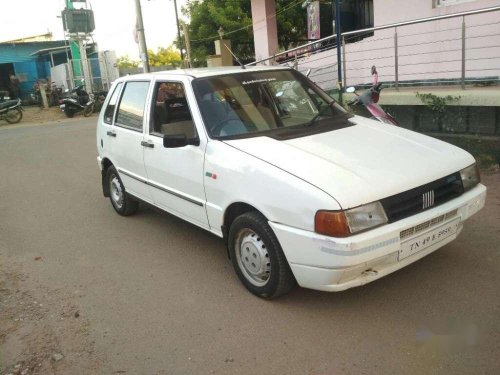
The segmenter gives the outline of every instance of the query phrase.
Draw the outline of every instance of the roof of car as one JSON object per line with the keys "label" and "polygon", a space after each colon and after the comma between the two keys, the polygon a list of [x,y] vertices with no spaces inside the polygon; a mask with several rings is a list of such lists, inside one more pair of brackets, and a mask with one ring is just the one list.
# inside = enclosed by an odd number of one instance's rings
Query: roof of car
{"label": "roof of car", "polygon": [[152,76],[150,75],[160,76],[165,75],[169,75],[190,76],[196,78],[207,77],[227,74],[234,73],[240,73],[260,71],[281,70],[289,69],[291,68],[276,66],[254,66],[243,68],[239,66],[231,66],[229,67],[218,67],[202,68],[184,69],[170,70],[155,72],[133,75],[135,79],[143,77],[144,78]]}

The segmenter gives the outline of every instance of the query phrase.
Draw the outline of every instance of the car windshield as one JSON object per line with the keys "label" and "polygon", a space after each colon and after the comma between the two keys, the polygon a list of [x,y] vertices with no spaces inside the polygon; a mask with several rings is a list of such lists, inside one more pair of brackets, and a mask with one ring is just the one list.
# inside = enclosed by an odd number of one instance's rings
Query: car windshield
{"label": "car windshield", "polygon": [[343,109],[319,88],[299,73],[293,70],[268,70],[231,74],[197,79],[193,80],[193,86],[204,120],[207,130],[212,138],[221,139],[234,139],[265,135],[273,136],[293,133],[297,137],[320,131],[334,130],[347,125],[345,119],[349,116]]}

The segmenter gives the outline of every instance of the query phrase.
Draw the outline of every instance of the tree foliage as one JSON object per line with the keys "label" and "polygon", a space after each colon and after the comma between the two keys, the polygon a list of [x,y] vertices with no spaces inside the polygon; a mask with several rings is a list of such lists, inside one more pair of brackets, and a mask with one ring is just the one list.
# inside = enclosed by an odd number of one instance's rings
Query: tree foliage
{"label": "tree foliage", "polygon": [[[230,39],[233,52],[244,61],[251,61],[254,57],[254,51],[253,32],[250,0],[193,0],[188,2],[182,10],[184,15],[191,19],[188,26],[191,42],[192,57],[195,65],[199,66],[205,64],[207,56],[215,53],[214,40],[219,38],[218,31],[221,26],[224,31],[225,38]],[[301,7],[302,1],[294,0],[276,0],[276,6],[279,48],[284,49],[289,48],[291,44],[296,43],[306,37],[306,11]],[[181,40],[177,45],[183,46],[185,41]]]}
{"label": "tree foliage", "polygon": [[174,49],[173,45],[166,48],[159,47],[156,53],[152,50],[148,50],[148,57],[150,66],[162,66],[167,65],[176,67],[180,66],[182,61],[180,54],[178,50]]}
{"label": "tree foliage", "polygon": [[139,61],[133,60],[127,55],[119,57],[118,57],[116,61],[116,64],[119,69],[127,68],[131,68],[138,67],[139,65]]}

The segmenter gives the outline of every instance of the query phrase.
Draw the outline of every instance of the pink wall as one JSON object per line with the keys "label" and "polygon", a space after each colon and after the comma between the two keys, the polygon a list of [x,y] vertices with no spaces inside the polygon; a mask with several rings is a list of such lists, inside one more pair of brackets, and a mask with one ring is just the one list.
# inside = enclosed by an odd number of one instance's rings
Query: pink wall
{"label": "pink wall", "polygon": [[[398,27],[399,81],[421,81],[457,78],[461,78],[462,18],[451,19],[408,26]],[[500,11],[465,17],[466,31],[466,78],[500,77]],[[378,68],[380,81],[395,81],[394,29],[376,31],[374,36],[346,45],[347,86],[371,82],[370,67],[375,64]],[[374,0],[374,21],[376,26],[422,18],[448,14],[500,5],[500,0],[475,0],[447,6],[433,7],[434,0]],[[299,60],[299,70],[306,70],[312,68],[311,78],[327,89],[336,87],[336,48]]]}

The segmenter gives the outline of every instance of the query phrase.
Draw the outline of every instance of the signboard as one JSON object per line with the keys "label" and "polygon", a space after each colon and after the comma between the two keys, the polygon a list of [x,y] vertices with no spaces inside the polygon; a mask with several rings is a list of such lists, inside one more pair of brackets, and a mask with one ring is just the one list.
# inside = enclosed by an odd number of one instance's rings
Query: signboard
{"label": "signboard", "polygon": [[308,38],[309,40],[320,39],[320,6],[319,1],[313,1],[308,4],[307,9],[307,22]]}

